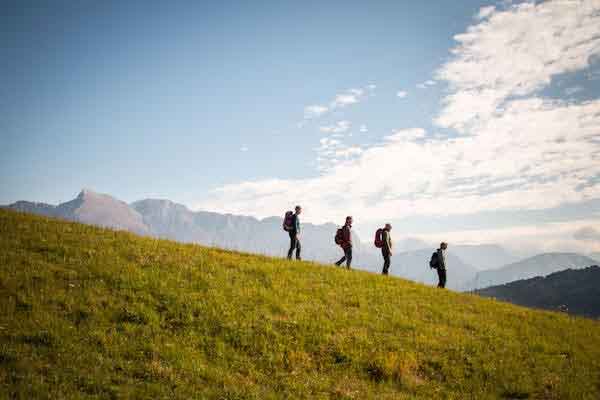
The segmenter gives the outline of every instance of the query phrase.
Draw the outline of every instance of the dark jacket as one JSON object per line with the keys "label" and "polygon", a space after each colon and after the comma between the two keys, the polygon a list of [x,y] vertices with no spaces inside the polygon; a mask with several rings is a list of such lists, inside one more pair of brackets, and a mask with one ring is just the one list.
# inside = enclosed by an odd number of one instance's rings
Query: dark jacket
{"label": "dark jacket", "polygon": [[352,240],[351,225],[344,225],[342,228],[342,240],[341,247],[345,249],[353,247],[352,246]]}
{"label": "dark jacket", "polygon": [[291,227],[290,233],[295,235],[299,234],[301,230],[300,226],[300,222],[299,217],[298,215],[294,213],[292,219],[292,229]]}
{"label": "dark jacket", "polygon": [[438,261],[437,265],[438,269],[442,269],[445,270],[446,268],[446,251],[445,251],[440,248],[438,248],[437,251],[437,257]]}

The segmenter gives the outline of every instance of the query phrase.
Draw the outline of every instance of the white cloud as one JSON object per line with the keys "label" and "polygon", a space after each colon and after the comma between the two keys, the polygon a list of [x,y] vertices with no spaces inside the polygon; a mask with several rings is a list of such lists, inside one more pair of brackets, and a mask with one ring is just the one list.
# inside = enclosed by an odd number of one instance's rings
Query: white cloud
{"label": "white cloud", "polygon": [[336,122],[334,125],[327,126],[323,126],[319,127],[319,131],[326,133],[341,133],[345,132],[349,130],[351,125],[350,121],[344,120]]}
{"label": "white cloud", "polygon": [[377,87],[372,84],[366,87],[366,89],[360,88],[351,88],[341,93],[335,95],[334,99],[326,105],[313,105],[305,107],[304,112],[304,119],[312,119],[317,118],[337,109],[343,108],[353,104],[356,104],[363,100],[368,95],[367,90],[371,92]]}
{"label": "white cloud", "polygon": [[358,95],[351,93],[347,93],[345,94],[339,94],[335,97],[334,101],[330,104],[331,108],[335,108],[344,107],[348,105],[358,103],[359,95]]}
{"label": "white cloud", "polygon": [[332,147],[335,147],[341,144],[341,143],[339,140],[327,138],[321,138],[320,141],[321,148],[325,149],[326,150]]}
{"label": "white cloud", "polygon": [[572,86],[574,87],[569,87],[564,90],[564,91],[567,96],[571,96],[584,90],[585,89],[581,86]]}
{"label": "white cloud", "polygon": [[352,146],[350,147],[344,148],[336,150],[335,153],[336,158],[349,158],[353,156],[357,156],[363,153],[363,149],[358,146]]}
{"label": "white cloud", "polygon": [[496,7],[494,6],[484,6],[486,7],[481,7],[476,17],[478,19],[484,19],[488,18],[491,14],[493,14],[496,9]]}
{"label": "white cloud", "polygon": [[249,150],[248,147],[244,146],[243,145],[240,149],[241,152],[247,152]]}
{"label": "white cloud", "polygon": [[322,138],[317,155],[326,163],[319,176],[303,179],[272,179],[226,185],[215,190],[199,207],[207,209],[260,216],[276,215],[292,201],[306,204],[306,218],[315,221],[335,220],[349,213],[361,216],[361,221],[381,221],[393,217],[467,214],[495,210],[543,209],[600,198],[600,183],[593,179],[600,174],[600,99],[584,102],[562,101],[540,98],[537,91],[549,85],[553,75],[581,70],[589,66],[589,58],[600,53],[600,1],[549,1],[537,4],[529,3],[512,6],[505,11],[490,10],[463,34],[455,36],[459,46],[452,50],[453,57],[439,69],[435,79],[449,83],[449,91],[436,122],[443,127],[455,129],[463,134],[457,137],[433,135],[420,128],[395,130],[374,147],[353,149],[332,138]]}
{"label": "white cloud", "polygon": [[589,66],[591,58],[600,54],[600,2],[596,0],[578,1],[555,0],[537,4],[528,2],[513,6],[503,11],[490,12],[485,20],[468,28],[466,32],[455,36],[455,40],[460,44],[452,50],[454,58],[437,71],[436,79],[448,81],[452,92],[444,100],[444,107],[435,122],[442,126],[464,131],[470,127],[490,118],[512,97],[530,95],[550,83],[553,76],[584,69]]}
{"label": "white cloud", "polygon": [[588,242],[598,242],[598,245],[600,245],[600,231],[591,226],[584,226],[574,232],[573,236],[576,240]]}
{"label": "white cloud", "polygon": [[[600,188],[597,184],[584,187],[590,174],[590,165],[600,165],[600,148],[590,145],[588,139],[600,130],[600,101],[576,105],[558,105],[537,99],[520,101],[502,115],[488,122],[489,127],[480,135],[444,140],[427,139],[422,129],[395,131],[383,144],[366,149],[355,159],[338,163],[323,175],[311,179],[295,180],[268,180],[223,186],[213,192],[213,199],[201,204],[202,208],[262,216],[273,215],[292,198],[311,205],[311,215],[317,220],[330,220],[340,217],[340,210],[350,209],[364,220],[376,220],[391,214],[398,218],[411,215],[465,214],[488,210],[554,207],[562,203],[600,197]],[[321,141],[322,150],[333,156],[342,144],[337,140],[324,137]],[[339,193],[344,193],[343,199],[338,199]]]}
{"label": "white cloud", "polygon": [[433,86],[437,84],[437,82],[433,80],[427,80],[427,81],[417,84],[416,87],[420,89],[425,89],[430,86]]}
{"label": "white cloud", "polygon": [[337,94],[334,99],[329,105],[330,109],[342,108],[352,104],[355,104],[361,101],[366,94],[365,89],[352,88],[343,93]]}
{"label": "white cloud", "polygon": [[328,111],[329,111],[329,108],[324,106],[318,105],[313,105],[305,107],[304,114],[304,118],[307,119],[311,119],[316,118],[324,114]]}
{"label": "white cloud", "polygon": [[[317,153],[317,167],[319,171],[326,172],[330,170],[342,162],[355,158],[361,154],[364,150],[359,146],[353,146],[345,144],[341,140],[345,132],[350,128],[350,121],[338,121],[335,125],[327,127],[321,127],[321,131],[331,134],[327,137],[324,137],[319,140],[320,145],[315,149]],[[352,133],[345,135],[348,137],[352,137]]]}
{"label": "white cloud", "polygon": [[555,223],[549,223],[492,229],[470,230],[454,231],[435,234],[419,235],[420,239],[435,243],[442,241],[448,241],[451,247],[458,244],[501,243],[513,251],[533,253],[573,251],[585,254],[595,251],[600,251],[600,240],[592,243],[580,241],[573,237],[587,225],[593,223],[600,224],[600,220],[590,219]]}
{"label": "white cloud", "polygon": [[368,132],[368,129],[366,125],[364,124],[362,124],[359,129],[359,130],[361,133],[365,133]]}
{"label": "white cloud", "polygon": [[425,130],[420,128],[416,128],[412,129],[394,130],[391,135],[385,137],[385,140],[389,142],[393,142],[412,141],[425,138],[426,134]]}
{"label": "white cloud", "polygon": [[396,95],[398,95],[396,96],[400,98],[404,98],[406,97],[408,93],[405,91],[398,91]]}

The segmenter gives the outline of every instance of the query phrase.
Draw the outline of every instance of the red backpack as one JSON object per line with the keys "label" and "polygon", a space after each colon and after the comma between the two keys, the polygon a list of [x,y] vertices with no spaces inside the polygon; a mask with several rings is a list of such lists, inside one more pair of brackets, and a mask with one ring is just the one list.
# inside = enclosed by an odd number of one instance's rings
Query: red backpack
{"label": "red backpack", "polygon": [[291,211],[287,211],[285,214],[283,221],[283,230],[288,232],[292,230],[293,228],[293,217],[294,213]]}
{"label": "red backpack", "polygon": [[375,247],[380,248],[382,248],[384,244],[383,239],[383,230],[384,229],[380,228],[376,230],[374,242]]}
{"label": "red backpack", "polygon": [[335,239],[334,239],[336,244],[338,245],[342,245],[343,241],[343,228],[339,228],[336,232]]}

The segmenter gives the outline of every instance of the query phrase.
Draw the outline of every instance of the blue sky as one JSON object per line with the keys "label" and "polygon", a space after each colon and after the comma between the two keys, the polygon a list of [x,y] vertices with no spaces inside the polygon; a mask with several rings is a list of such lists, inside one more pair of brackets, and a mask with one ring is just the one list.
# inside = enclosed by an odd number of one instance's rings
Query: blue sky
{"label": "blue sky", "polygon": [[279,214],[295,202],[304,204],[306,220],[322,222],[353,214],[361,234],[388,220],[394,222],[397,234],[437,239],[441,233],[452,240],[509,242],[515,238],[531,247],[550,246],[563,249],[600,250],[600,240],[575,240],[577,230],[600,227],[600,104],[600,25],[597,1],[526,3],[477,1],[443,2],[127,2],[4,2],[0,19],[0,135],[0,204],[24,199],[54,203],[70,199],[84,186],[129,201],[150,197],[168,198],[195,208],[262,216]]}

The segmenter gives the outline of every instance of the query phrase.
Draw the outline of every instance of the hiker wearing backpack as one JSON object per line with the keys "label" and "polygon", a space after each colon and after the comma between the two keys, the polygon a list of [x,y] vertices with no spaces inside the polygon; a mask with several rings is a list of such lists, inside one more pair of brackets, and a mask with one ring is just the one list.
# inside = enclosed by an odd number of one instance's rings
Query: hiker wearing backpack
{"label": "hiker wearing backpack", "polygon": [[438,288],[445,288],[446,282],[446,255],[447,243],[442,242],[437,250],[432,255],[430,262],[430,267],[436,269],[438,274]]}
{"label": "hiker wearing backpack", "polygon": [[283,229],[288,232],[290,239],[290,246],[287,257],[289,261],[292,257],[294,250],[296,251],[296,259],[301,261],[301,255],[300,232],[300,224],[299,215],[302,211],[302,209],[299,205],[295,207],[295,212],[293,213],[290,211],[286,212],[283,225]]}
{"label": "hiker wearing backpack", "polygon": [[347,269],[350,269],[351,265],[352,257],[352,237],[351,230],[353,221],[351,216],[346,217],[345,225],[336,232],[335,241],[342,248],[344,252],[344,256],[339,260],[335,264],[339,267],[345,260]]}
{"label": "hiker wearing backpack", "polygon": [[389,268],[391,263],[392,249],[392,243],[391,236],[390,232],[392,228],[391,224],[387,223],[383,229],[381,233],[381,240],[382,244],[381,249],[384,262],[382,273],[384,275],[388,275]]}

